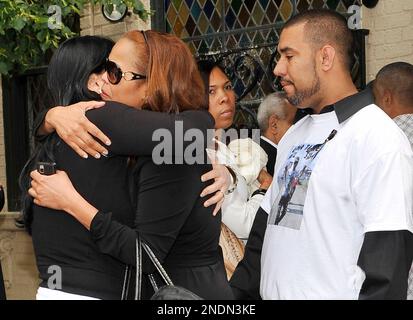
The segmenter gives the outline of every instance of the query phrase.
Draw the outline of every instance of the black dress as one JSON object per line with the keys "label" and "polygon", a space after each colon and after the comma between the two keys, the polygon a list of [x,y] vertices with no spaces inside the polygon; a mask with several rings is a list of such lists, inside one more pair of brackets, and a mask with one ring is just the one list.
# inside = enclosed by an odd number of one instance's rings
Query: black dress
{"label": "black dress", "polygon": [[[206,130],[213,127],[213,120],[209,113],[204,111],[189,111],[176,115],[136,110],[118,103],[107,103],[105,107],[87,112],[87,117],[112,139],[109,156],[98,160],[91,158],[83,159],[61,140],[56,147],[56,157],[58,169],[66,171],[78,192],[94,206],[108,213],[104,216],[128,231],[134,226],[135,212],[129,193],[127,155],[151,155],[153,148],[160,142],[152,141],[152,134],[159,128],[165,128],[175,133],[175,120],[182,120],[184,133],[189,128],[198,128],[206,135]],[[122,242],[122,232],[116,240],[119,249],[111,255],[105,254],[105,249],[101,250],[102,239],[96,238],[74,218],[66,213],[33,205],[32,235],[36,258],[41,280],[41,286],[58,289],[66,292],[106,299],[119,299],[125,270],[125,259],[121,259],[123,254],[133,255],[126,243]],[[49,281],[49,277],[54,276],[57,268],[61,270],[61,287],[59,281]],[[191,143],[185,142],[184,147]]]}
{"label": "black dress", "polygon": [[[206,165],[155,165],[150,157],[140,157],[136,165],[135,176],[138,188],[137,199],[136,225],[139,233],[144,241],[149,244],[175,284],[186,288],[206,299],[233,299],[232,292],[227,281],[221,250],[218,243],[220,234],[221,214],[214,217],[211,209],[203,206],[204,199],[200,198],[200,193],[207,185],[200,180],[200,176],[211,169]],[[126,230],[121,224],[111,221],[108,214],[100,212],[96,216],[91,225],[91,232],[100,248],[106,253],[117,256],[125,262],[131,265],[135,265],[135,242],[136,236],[134,230]],[[148,279],[144,275],[143,286],[143,297],[148,298],[154,293]],[[144,259],[144,273],[151,273],[155,271],[148,259]],[[162,285],[162,281],[158,281],[158,285]]]}
{"label": "black dress", "polygon": [[[185,165],[175,164],[171,165],[165,164],[157,165],[152,161],[152,157],[143,156],[137,159],[132,178],[138,190],[132,200],[136,209],[136,230],[129,228],[122,224],[113,220],[109,214],[102,209],[93,219],[90,230],[93,238],[102,252],[117,258],[129,265],[136,265],[136,250],[135,243],[137,230],[144,241],[149,244],[153,251],[168,273],[175,285],[179,285],[188,289],[206,299],[233,299],[232,291],[227,280],[219,241],[221,222],[221,212],[215,218],[212,214],[213,208],[205,208],[203,204],[205,200],[200,197],[201,191],[209,184],[201,182],[200,176],[212,169],[210,165],[200,164]],[[149,298],[153,293],[152,287],[149,283],[148,277],[144,276],[143,285],[143,298]],[[156,271],[144,254],[144,274]],[[157,285],[163,285],[161,281]]]}

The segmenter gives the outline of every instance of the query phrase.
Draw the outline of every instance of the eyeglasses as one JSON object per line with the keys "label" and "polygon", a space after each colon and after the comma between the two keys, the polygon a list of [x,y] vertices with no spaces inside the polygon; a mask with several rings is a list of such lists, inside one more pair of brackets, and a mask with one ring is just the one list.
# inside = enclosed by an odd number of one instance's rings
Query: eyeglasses
{"label": "eyeglasses", "polygon": [[107,58],[105,65],[105,70],[107,73],[109,82],[114,85],[118,84],[121,80],[123,78],[127,81],[135,80],[146,79],[146,77],[147,76],[136,73],[129,71],[124,72],[118,67],[116,63],[108,59]]}

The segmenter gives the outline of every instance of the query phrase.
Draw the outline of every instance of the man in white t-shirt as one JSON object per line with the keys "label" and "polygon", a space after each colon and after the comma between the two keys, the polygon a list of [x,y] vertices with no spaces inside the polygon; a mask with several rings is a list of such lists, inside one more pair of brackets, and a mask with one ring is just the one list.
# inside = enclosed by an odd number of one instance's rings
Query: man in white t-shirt
{"label": "man in white t-shirt", "polygon": [[375,105],[370,91],[358,92],[350,77],[353,38],[345,19],[337,13],[327,10],[310,10],[294,17],[288,21],[281,32],[278,49],[281,56],[273,73],[279,77],[290,103],[301,109],[309,107],[314,111],[296,123],[279,143],[273,182],[257,213],[246,248],[245,256],[238,266],[230,281],[237,298],[290,299],[406,299],[408,271],[413,257],[413,155],[407,138],[390,118]]}

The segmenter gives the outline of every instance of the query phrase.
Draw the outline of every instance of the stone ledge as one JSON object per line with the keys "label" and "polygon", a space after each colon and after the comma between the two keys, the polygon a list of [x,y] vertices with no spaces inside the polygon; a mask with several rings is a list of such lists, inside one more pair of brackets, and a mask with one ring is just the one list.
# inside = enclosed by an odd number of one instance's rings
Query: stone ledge
{"label": "stone ledge", "polygon": [[32,244],[32,239],[24,229],[15,226],[15,218],[20,216],[18,212],[2,212],[0,215],[0,258],[2,266],[7,299],[10,300],[35,299],[36,291],[39,283],[38,272]]}
{"label": "stone ledge", "polygon": [[0,230],[3,231],[25,232],[26,232],[25,229],[20,228],[16,227],[15,223],[15,219],[19,217],[21,215],[17,212],[1,212],[0,215]]}

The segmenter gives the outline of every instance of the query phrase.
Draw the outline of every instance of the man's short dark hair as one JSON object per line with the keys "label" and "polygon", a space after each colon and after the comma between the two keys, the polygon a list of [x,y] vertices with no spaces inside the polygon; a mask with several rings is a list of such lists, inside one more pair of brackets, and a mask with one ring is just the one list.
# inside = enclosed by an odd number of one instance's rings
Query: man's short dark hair
{"label": "man's short dark hair", "polygon": [[377,90],[377,86],[380,86],[381,88],[389,90],[395,96],[399,103],[405,106],[413,106],[413,65],[405,62],[397,62],[386,65],[382,68],[378,73],[375,80],[373,85]]}
{"label": "man's short dark hair", "polygon": [[344,65],[350,70],[353,64],[354,50],[354,38],[352,33],[347,24],[345,17],[334,11],[326,9],[319,9],[317,10],[310,10],[300,13],[288,20],[284,26],[283,29],[300,24],[305,24],[304,29],[305,34],[304,38],[310,42],[314,47],[318,49],[327,44],[332,45],[338,52]]}

